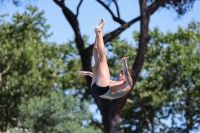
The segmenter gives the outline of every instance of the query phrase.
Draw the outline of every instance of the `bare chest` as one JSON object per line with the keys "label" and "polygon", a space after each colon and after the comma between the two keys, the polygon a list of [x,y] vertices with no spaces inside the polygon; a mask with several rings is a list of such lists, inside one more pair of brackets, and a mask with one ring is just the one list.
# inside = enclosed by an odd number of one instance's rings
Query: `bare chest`
{"label": "bare chest", "polygon": [[113,91],[116,92],[122,90],[126,87],[125,84],[125,82],[121,81],[117,81],[119,82],[110,83],[110,88],[113,93]]}

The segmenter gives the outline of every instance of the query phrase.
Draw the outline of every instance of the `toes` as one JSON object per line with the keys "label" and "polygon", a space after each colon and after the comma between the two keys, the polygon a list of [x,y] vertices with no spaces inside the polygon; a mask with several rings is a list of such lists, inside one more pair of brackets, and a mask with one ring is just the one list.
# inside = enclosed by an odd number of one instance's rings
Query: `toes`
{"label": "toes", "polygon": [[102,18],[101,17],[100,25],[105,23],[105,20]]}
{"label": "toes", "polygon": [[102,18],[101,20],[104,25],[105,21],[105,20]]}

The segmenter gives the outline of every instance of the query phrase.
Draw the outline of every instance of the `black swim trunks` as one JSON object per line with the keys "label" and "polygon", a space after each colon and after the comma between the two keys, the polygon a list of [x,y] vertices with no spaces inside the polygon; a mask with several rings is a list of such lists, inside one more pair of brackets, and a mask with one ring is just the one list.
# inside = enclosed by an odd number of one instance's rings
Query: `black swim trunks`
{"label": "black swim trunks", "polygon": [[110,87],[109,86],[103,87],[98,86],[95,82],[94,85],[93,83],[91,90],[92,88],[93,93],[99,96],[103,95],[108,91]]}

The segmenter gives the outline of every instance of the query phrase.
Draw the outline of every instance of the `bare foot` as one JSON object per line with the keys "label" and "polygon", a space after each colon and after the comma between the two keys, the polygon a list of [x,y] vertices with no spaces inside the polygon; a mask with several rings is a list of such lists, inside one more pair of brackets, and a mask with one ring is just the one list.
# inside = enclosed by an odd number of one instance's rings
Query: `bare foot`
{"label": "bare foot", "polygon": [[98,33],[103,30],[103,25],[104,27],[105,20],[103,18],[100,20],[100,24],[97,26],[96,26],[94,31],[96,32],[94,33]]}

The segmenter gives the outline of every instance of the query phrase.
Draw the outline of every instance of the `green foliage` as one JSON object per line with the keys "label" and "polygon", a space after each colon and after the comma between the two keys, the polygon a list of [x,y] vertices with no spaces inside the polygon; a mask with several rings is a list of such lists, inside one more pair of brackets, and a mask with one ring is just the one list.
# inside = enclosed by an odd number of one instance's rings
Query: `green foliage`
{"label": "green foliage", "polygon": [[[199,130],[199,123],[198,119],[200,119],[199,115],[200,107],[199,101],[200,73],[200,59],[199,61],[200,53],[200,23],[193,21],[189,24],[187,29],[183,29],[179,27],[177,32],[173,33],[169,32],[165,35],[156,28],[152,31],[149,31],[151,38],[150,42],[148,46],[148,51],[146,55],[146,60],[141,74],[131,95],[133,103],[127,103],[126,107],[124,108],[122,116],[123,118],[123,122],[122,126],[124,128],[124,132],[133,132],[138,133],[150,131],[169,132],[187,132],[192,131]],[[138,38],[138,33],[134,31],[134,36]],[[127,126],[123,126],[125,124]]]}
{"label": "green foliage", "polygon": [[21,124],[21,127],[26,128],[31,132],[53,132],[62,133],[66,132],[71,133],[86,133],[101,132],[98,130],[94,130],[94,128],[92,127],[88,127],[88,121],[91,117],[92,116],[89,112],[88,108],[88,104],[84,101],[80,101],[77,97],[68,96],[64,95],[62,91],[55,91],[51,93],[49,97],[35,97],[31,99],[25,104],[20,105],[19,110],[20,108],[20,118],[19,120]]}
{"label": "green foliage", "polygon": [[108,54],[108,64],[111,75],[111,77],[113,80],[117,80],[118,75],[122,69],[122,65],[121,58],[125,56],[129,56],[128,65],[130,69],[134,61],[134,59],[136,55],[136,48],[130,44],[128,44],[125,40],[121,40],[120,37],[118,37],[116,38],[110,42],[107,46],[108,51],[107,56]]}
{"label": "green foliage", "polygon": [[74,84],[77,83],[77,88],[80,87],[78,82],[84,82],[83,77],[78,77],[75,81],[76,71],[81,69],[80,60],[77,55],[77,51],[74,48],[74,42],[69,40],[68,45],[64,44],[59,45],[52,43],[45,42],[45,39],[49,37],[52,34],[48,34],[49,25],[46,24],[46,20],[43,16],[44,12],[39,12],[37,8],[38,7],[28,6],[26,11],[22,14],[18,13],[14,14],[11,22],[7,22],[3,19],[7,15],[1,15],[0,22],[0,79],[0,113],[1,111],[0,120],[0,130],[5,130],[8,128],[16,126],[17,122],[18,112],[18,105],[35,96],[41,96],[48,95],[51,90],[55,88],[60,88],[64,90],[74,88]]}
{"label": "green foliage", "polygon": [[[75,106],[82,106],[74,102],[70,103],[72,107],[73,116],[67,119],[68,112],[66,111],[67,103],[65,98],[58,100],[57,98],[61,96],[56,93],[48,94],[56,88],[60,90],[67,90],[66,93],[72,93],[79,98],[89,94],[85,90],[87,87],[83,76],[76,75],[76,71],[82,69],[80,59],[77,53],[76,46],[74,41],[70,41],[66,44],[58,45],[54,43],[45,42],[44,40],[49,37],[48,31],[49,25],[46,25],[46,20],[43,16],[44,12],[38,12],[36,7],[29,6],[26,12],[22,14],[16,13],[13,17],[13,22],[8,22],[4,21],[4,15],[1,16],[0,25],[0,90],[0,129],[5,130],[16,126],[18,121],[19,110],[18,106],[20,105],[20,109],[24,109],[20,115],[23,120],[20,121],[23,126],[35,131],[45,130],[46,131],[69,132],[94,132],[93,128],[85,126],[81,122],[87,118],[80,116],[81,110]],[[192,130],[198,129],[199,121],[199,87],[200,83],[199,70],[199,42],[199,22],[193,22],[189,24],[188,29],[184,30],[181,28],[175,33],[169,32],[165,35],[157,29],[149,32],[152,37],[148,46],[148,51],[146,55],[146,60],[144,64],[143,70],[131,95],[131,99],[133,103],[127,103],[123,111],[121,128],[126,132],[153,132],[154,130],[162,132],[186,132]],[[109,53],[108,63],[110,68],[111,76],[115,81],[121,68],[120,58],[124,56],[130,56],[129,67],[133,64],[137,49],[120,38],[115,38],[108,46]],[[194,0],[190,2],[182,1],[170,1],[166,7],[169,8],[174,5],[175,9],[178,13],[183,14],[192,7]],[[171,125],[166,125],[163,121],[170,118]],[[88,47],[87,36],[83,36],[84,42]],[[137,42],[139,33],[135,32],[134,36]],[[33,114],[34,121],[29,120]],[[77,114],[73,112],[74,110],[78,110]],[[62,104],[58,102],[65,102]],[[35,111],[36,113],[30,111]]]}
{"label": "green foliage", "polygon": [[[162,6],[168,9],[172,9],[173,10],[177,13],[178,17],[182,16],[192,9],[194,4],[196,1],[197,0],[169,0]],[[155,2],[155,0],[148,0],[148,2],[149,4]]]}
{"label": "green foliage", "polygon": [[[0,125],[1,129],[5,129],[5,128],[9,122],[12,125],[16,123],[17,112],[17,105],[20,104],[21,97],[27,98],[28,95],[34,95],[44,93],[45,89],[49,89],[52,85],[53,77],[48,79],[49,85],[45,84],[47,79],[41,73],[39,68],[39,64],[43,61],[44,64],[48,64],[47,63],[44,58],[46,55],[46,51],[52,47],[47,44],[41,41],[41,37],[45,38],[49,36],[46,32],[49,26],[45,24],[45,20],[42,16],[44,12],[37,12],[37,8],[29,6],[26,12],[21,15],[18,13],[14,14],[12,23],[1,21],[0,32],[0,59],[1,57],[0,64],[0,83],[1,93],[0,91],[1,104],[0,109],[2,113],[0,117],[1,120]],[[49,71],[48,67],[45,71]]]}

